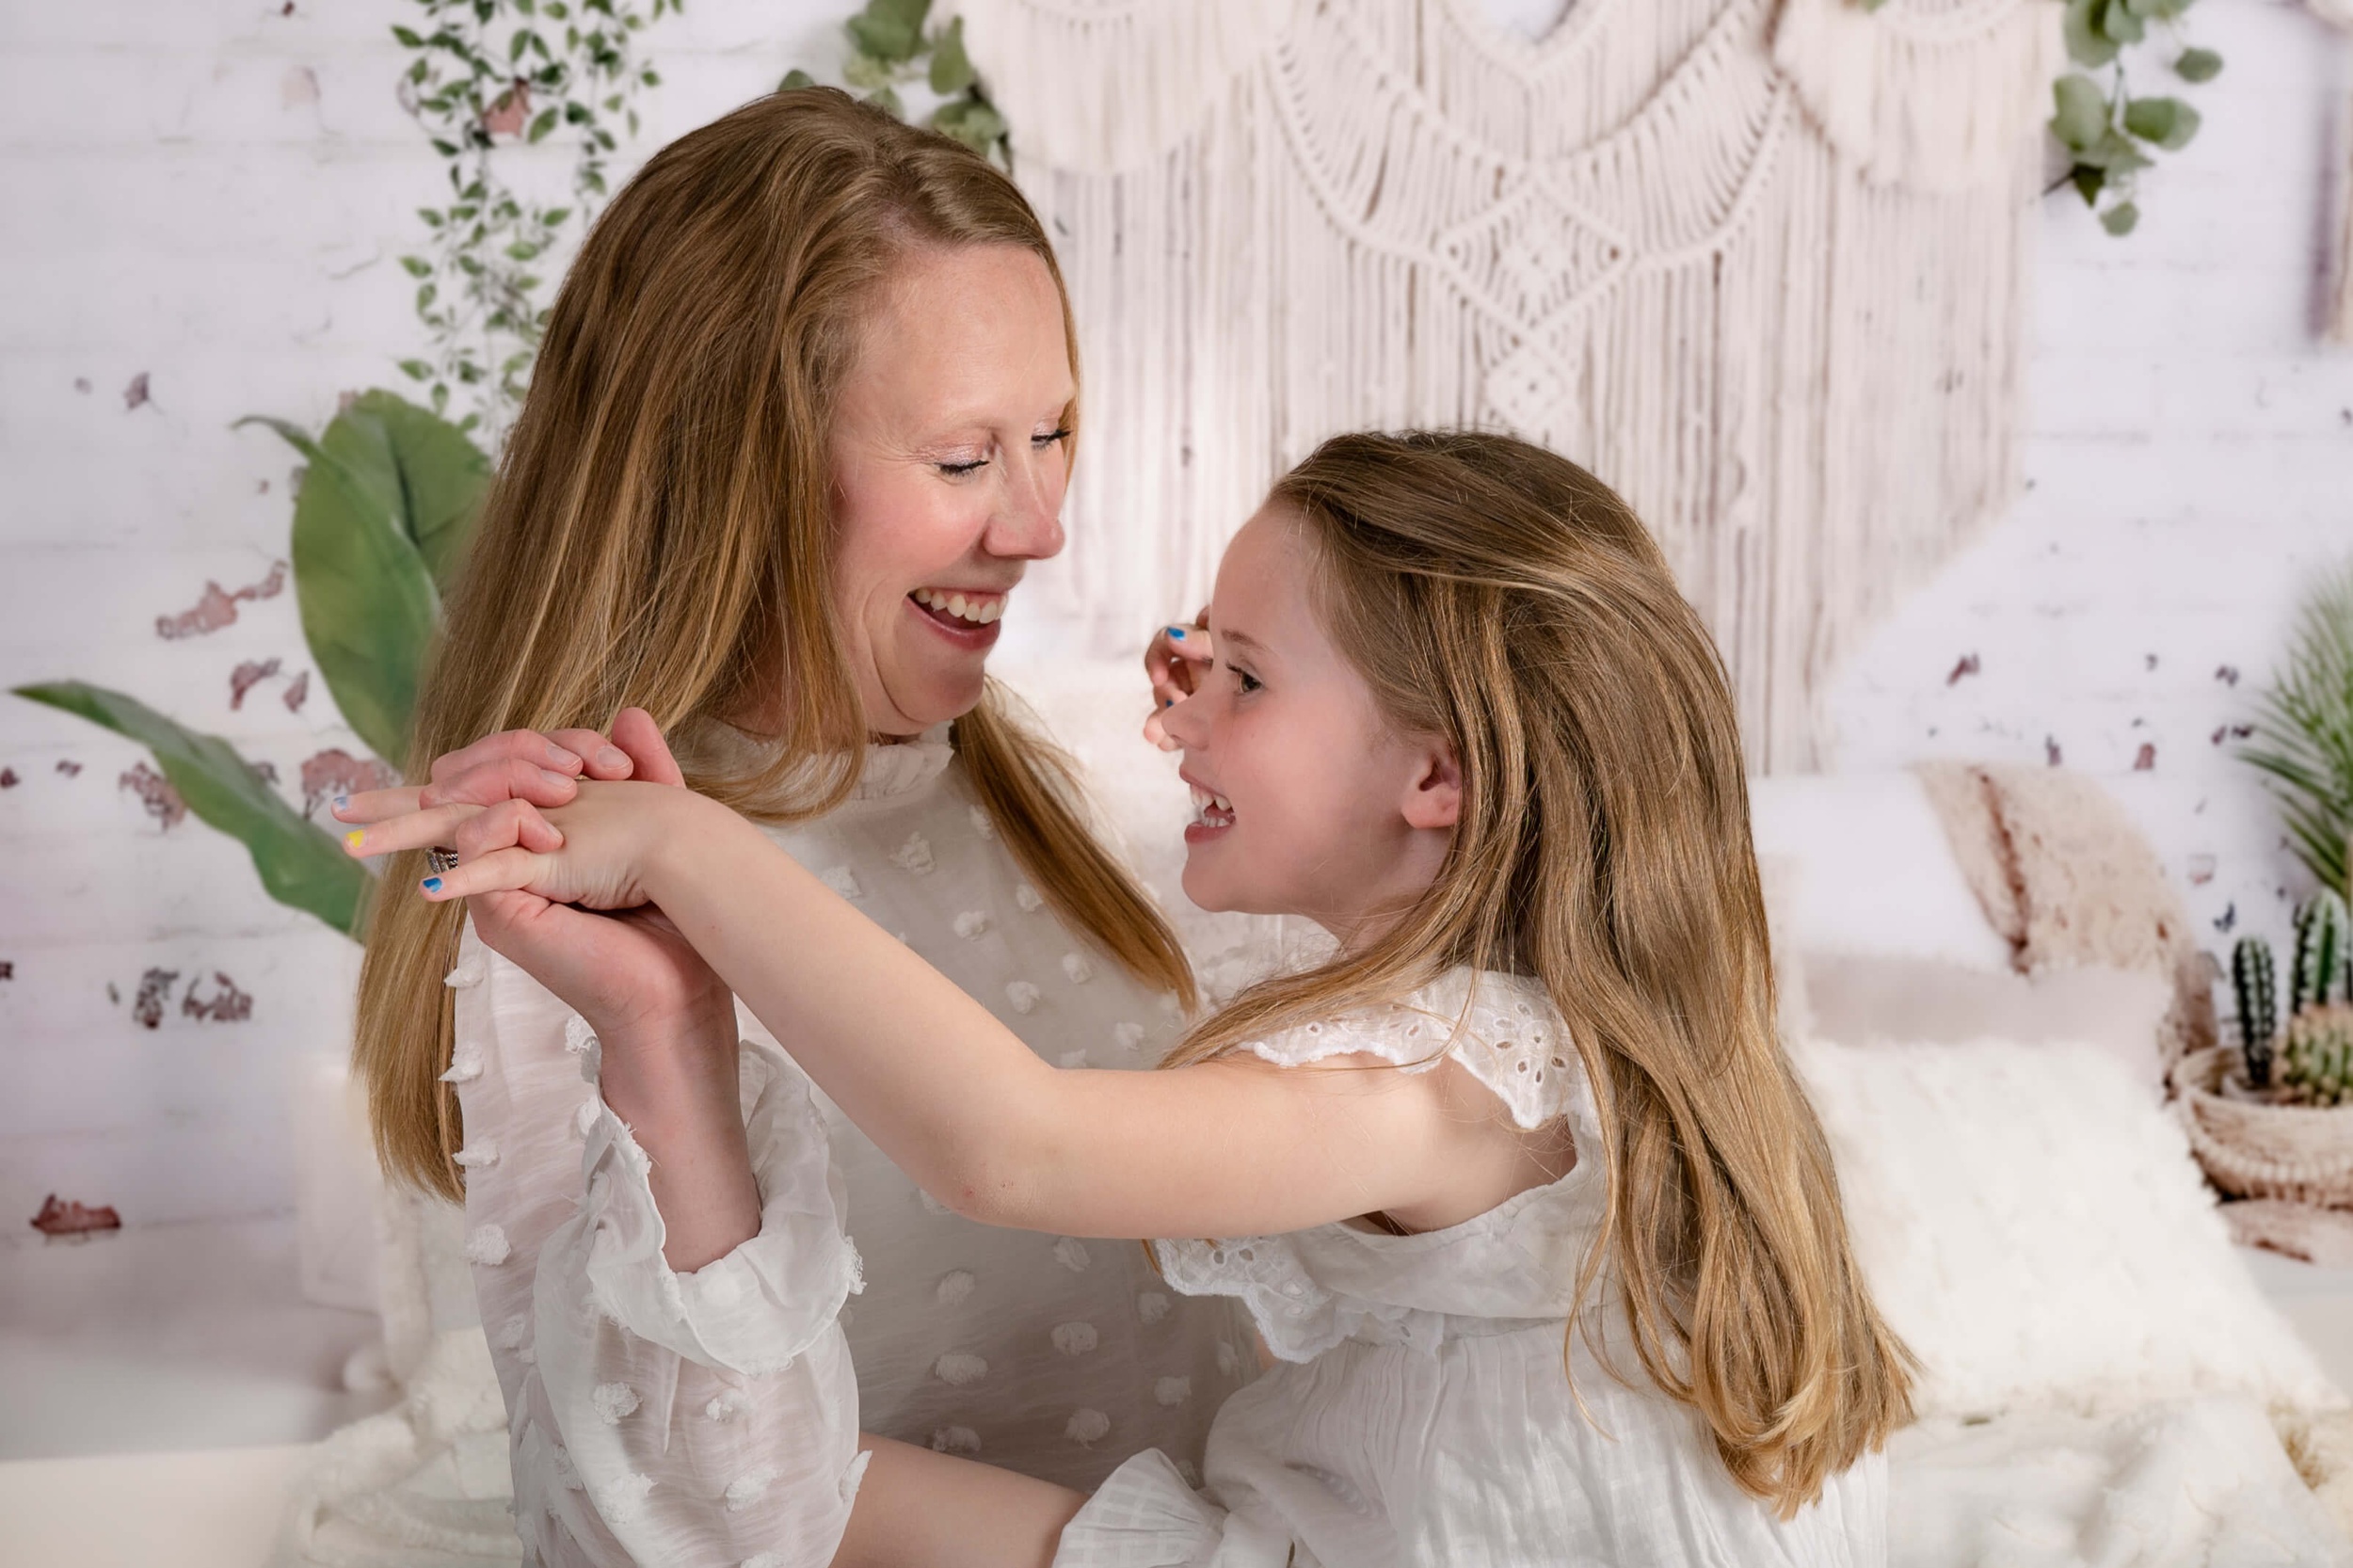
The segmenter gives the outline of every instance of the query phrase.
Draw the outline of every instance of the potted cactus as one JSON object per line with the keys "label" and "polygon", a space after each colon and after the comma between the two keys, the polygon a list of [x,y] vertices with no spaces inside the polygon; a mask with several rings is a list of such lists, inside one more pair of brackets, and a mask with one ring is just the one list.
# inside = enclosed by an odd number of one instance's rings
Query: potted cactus
{"label": "potted cactus", "polygon": [[2353,1206],[2353,925],[2345,898],[2331,889],[2317,894],[2296,911],[2293,958],[2287,968],[2286,1022],[2281,1026],[2278,967],[2269,946],[2259,937],[2243,937],[2234,950],[2231,968],[2235,1004],[2235,1040],[2185,1059],[2174,1079],[2193,1144],[2215,1185],[2236,1196],[2287,1198],[2328,1205]]}

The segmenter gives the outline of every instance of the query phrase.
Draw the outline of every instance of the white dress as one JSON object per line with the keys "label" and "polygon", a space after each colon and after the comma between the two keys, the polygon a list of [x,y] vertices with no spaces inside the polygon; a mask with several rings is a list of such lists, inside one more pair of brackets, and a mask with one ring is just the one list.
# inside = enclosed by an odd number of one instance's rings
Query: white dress
{"label": "white dress", "polygon": [[[1064,1533],[1056,1568],[1879,1568],[1886,1561],[1884,1456],[1868,1455],[1786,1524],[1732,1483],[1695,1414],[1648,1387],[1631,1389],[1601,1369],[1580,1332],[1569,1363],[1593,1421],[1580,1415],[1562,1357],[1577,1268],[1604,1217],[1599,1124],[1579,1062],[1541,987],[1530,981],[1460,968],[1401,1004],[1290,1030],[1247,1048],[1288,1066],[1347,1051],[1374,1054],[1413,1071],[1451,1056],[1501,1098],[1523,1128],[1567,1116],[1579,1159],[1569,1175],[1446,1230],[1395,1237],[1338,1223],[1277,1237],[1158,1243],[1169,1284],[1188,1292],[1240,1298],[1279,1363],[1225,1404],[1210,1433],[1201,1495],[1160,1454],[1139,1454],[1111,1478]],[[1583,1321],[1614,1348],[1624,1344],[1622,1309],[1600,1288]],[[1628,1351],[1616,1363],[1641,1377]]]}
{"label": "white dress", "polygon": [[[1212,1412],[1242,1380],[1248,1332],[1228,1304],[1180,1298],[1152,1273],[1141,1246],[983,1227],[936,1205],[811,1088],[758,1023],[740,1011],[745,1113],[764,1211],[760,1235],[692,1275],[667,1269],[642,1152],[593,1087],[597,1048],[585,1025],[525,973],[483,947],[469,927],[450,983],[458,989],[453,1070],[466,1126],[468,1256],[509,1419],[517,1529],[529,1563],[783,1568],[829,1562],[861,1469],[853,1450],[860,1428],[1086,1489],[1144,1447],[1196,1461]],[[856,798],[820,820],[772,834],[783,847],[1061,1065],[1148,1067],[1163,1054],[1179,1025],[1173,999],[1153,995],[1065,929],[1024,877],[973,799],[941,731],[909,744],[872,748]]]}

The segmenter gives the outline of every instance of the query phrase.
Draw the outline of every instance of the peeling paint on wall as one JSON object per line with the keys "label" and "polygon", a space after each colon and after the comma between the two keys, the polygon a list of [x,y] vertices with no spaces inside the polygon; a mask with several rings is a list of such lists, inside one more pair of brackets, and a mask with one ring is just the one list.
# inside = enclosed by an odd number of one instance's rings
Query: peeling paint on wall
{"label": "peeling paint on wall", "polygon": [[40,1210],[29,1222],[34,1228],[54,1239],[85,1237],[98,1232],[120,1230],[122,1222],[113,1206],[88,1207],[77,1201],[62,1201],[53,1192],[45,1199]]}
{"label": "peeling paint on wall", "polygon": [[168,830],[185,818],[187,809],[180,794],[165,776],[141,760],[119,776],[119,788],[133,790],[139,797],[147,812],[157,820],[162,829]]}
{"label": "peeling paint on wall", "polygon": [[283,694],[282,700],[290,712],[299,712],[309,694],[310,673],[306,668],[296,676]]}
{"label": "peeling paint on wall", "polygon": [[399,783],[399,776],[390,766],[377,760],[357,758],[338,747],[315,754],[301,764],[301,782],[304,797],[303,809],[306,816],[314,814],[320,805],[333,795],[391,787]]}
{"label": "peeling paint on wall", "polygon": [[193,607],[175,616],[159,616],[155,623],[158,636],[170,640],[208,633],[236,622],[238,602],[274,598],[284,588],[288,563],[279,559],[263,580],[232,592],[224,590],[216,582],[208,581],[204,594]]}
{"label": "peeling paint on wall", "polygon": [[232,694],[231,705],[232,711],[240,711],[245,697],[254,685],[278,674],[281,667],[281,660],[274,657],[264,661],[242,661],[232,673],[230,680]]}
{"label": "peeling paint on wall", "polygon": [[216,971],[211,976],[216,988],[212,997],[199,997],[198,990],[200,982],[192,982],[183,1000],[181,1011],[185,1016],[219,1022],[241,1022],[250,1019],[253,1000],[250,994],[240,991],[226,974]]}
{"label": "peeling paint on wall", "polygon": [[158,1028],[163,1017],[168,993],[179,978],[179,971],[158,968],[150,968],[143,974],[133,1005],[133,1017],[143,1027],[152,1031]]}

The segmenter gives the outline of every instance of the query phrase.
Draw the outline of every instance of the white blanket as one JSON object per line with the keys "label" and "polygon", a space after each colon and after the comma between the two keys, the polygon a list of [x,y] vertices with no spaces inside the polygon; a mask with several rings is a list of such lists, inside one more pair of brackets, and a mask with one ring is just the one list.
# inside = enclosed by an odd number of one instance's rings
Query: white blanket
{"label": "white blanket", "polygon": [[2062,1413],[2017,1413],[1972,1425],[1954,1418],[1932,1418],[1898,1434],[1890,1445],[1890,1568],[2353,1568],[2353,1547],[2299,1479],[2259,1404],[2241,1396],[2212,1396],[2152,1404],[2122,1416],[2102,1417]]}

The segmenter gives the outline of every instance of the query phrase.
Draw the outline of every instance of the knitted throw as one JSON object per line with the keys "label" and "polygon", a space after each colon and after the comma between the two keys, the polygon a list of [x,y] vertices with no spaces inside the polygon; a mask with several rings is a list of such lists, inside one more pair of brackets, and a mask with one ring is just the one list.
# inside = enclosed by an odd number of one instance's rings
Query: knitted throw
{"label": "knitted throw", "polygon": [[1070,548],[1033,577],[1102,652],[1130,648],[1155,621],[1200,603],[1223,544],[1283,469],[1343,428],[1465,424],[1505,428],[1561,450],[1622,489],[1653,530],[1728,659],[1753,768],[1805,771],[1825,760],[1815,707],[1841,652],[2011,499],[2026,264],[2061,8],[2046,0],[1896,0],[1867,14],[1848,0],[1579,0],[1545,39],[1507,37],[1465,0],[958,0],[974,56],[1015,128],[1016,171],[1059,245],[1079,322],[1091,411],[1070,500]]}

